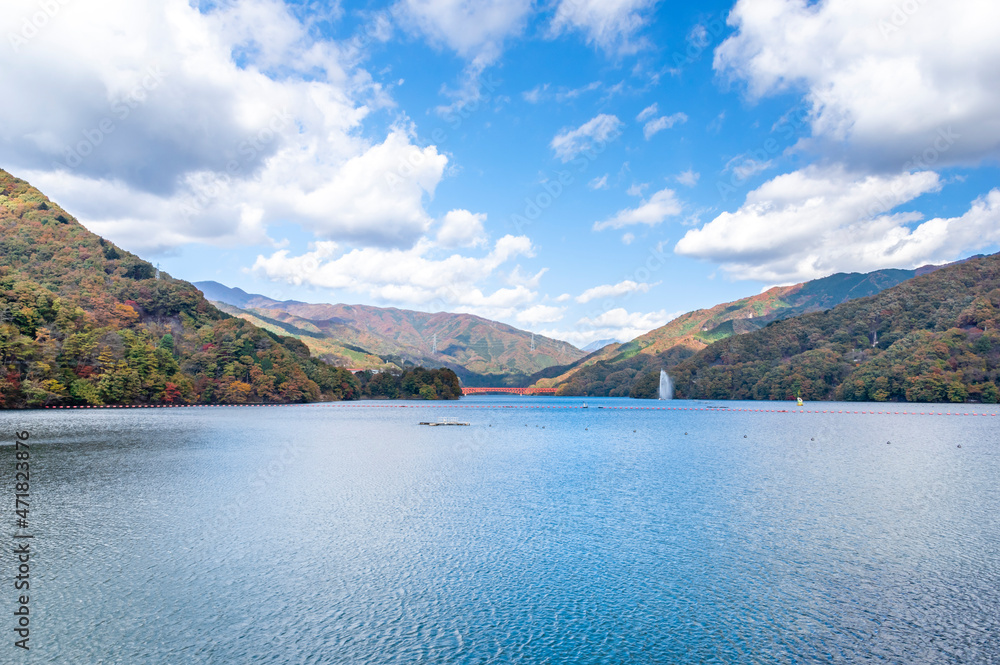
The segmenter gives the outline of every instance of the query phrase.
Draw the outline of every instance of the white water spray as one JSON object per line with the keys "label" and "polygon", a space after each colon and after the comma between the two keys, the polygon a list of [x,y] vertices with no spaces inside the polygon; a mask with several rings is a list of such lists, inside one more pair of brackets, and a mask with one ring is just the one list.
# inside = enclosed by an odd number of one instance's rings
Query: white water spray
{"label": "white water spray", "polygon": [[673,397],[673,384],[668,374],[663,370],[661,369],[659,385],[659,400],[671,400]]}

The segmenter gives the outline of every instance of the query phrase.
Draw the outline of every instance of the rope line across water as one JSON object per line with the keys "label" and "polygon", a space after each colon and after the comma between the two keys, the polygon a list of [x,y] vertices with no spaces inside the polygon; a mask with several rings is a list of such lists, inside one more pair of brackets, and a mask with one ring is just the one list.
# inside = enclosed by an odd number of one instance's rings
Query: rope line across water
{"label": "rope line across water", "polygon": [[458,404],[367,404],[345,403],[322,403],[320,404],[195,404],[173,405],[114,405],[92,406],[46,406],[45,409],[120,409],[165,408],[248,408],[300,406],[326,408],[455,408],[478,409],[535,409],[602,410],[694,411],[716,412],[822,414],[866,415],[904,415],[997,417],[1000,413],[976,413],[919,411],[873,411],[802,409],[770,409],[711,407],[637,406],[604,406],[590,407],[566,405],[480,405]]}

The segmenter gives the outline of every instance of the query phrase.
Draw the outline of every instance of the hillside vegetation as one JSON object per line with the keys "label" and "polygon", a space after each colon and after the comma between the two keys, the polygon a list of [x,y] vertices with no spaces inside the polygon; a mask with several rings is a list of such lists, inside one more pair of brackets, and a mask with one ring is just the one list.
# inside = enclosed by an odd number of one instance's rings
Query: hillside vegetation
{"label": "hillside vegetation", "polygon": [[207,302],[193,285],[157,271],[151,264],[86,230],[69,214],[30,185],[0,169],[0,408],[13,408],[51,405],[183,403],[295,402],[357,398],[360,387],[353,375],[310,357],[308,348],[301,341],[269,332],[240,319],[230,317]]}
{"label": "hillside vegetation", "polygon": [[824,399],[931,402],[997,401],[1000,372],[1000,254],[954,264],[907,281],[871,297],[854,300],[825,311],[774,322],[762,330],[716,342],[671,369],[677,397],[728,399],[790,399],[800,394],[804,399]]}
{"label": "hillside vegetation", "polygon": [[433,367],[446,366],[456,371],[466,385],[526,385],[530,375],[550,367],[574,362],[584,356],[584,352],[569,344],[469,314],[438,312],[433,313],[365,305],[317,304],[294,301],[279,301],[227,287],[216,282],[197,282],[208,298],[225,304],[220,306],[235,315],[282,334],[293,335],[304,343],[316,354],[339,366],[369,369],[415,365]]}
{"label": "hillside vegetation", "polygon": [[539,387],[559,387],[559,394],[574,395],[654,397],[659,383],[645,374],[671,367],[717,341],[758,330],[774,321],[828,308],[850,300],[875,294],[920,274],[937,270],[933,265],[916,270],[884,270],[867,273],[841,273],[799,284],[772,288],[758,295],[684,314],[666,324],[627,343],[608,346],[576,363],[556,371],[550,370],[535,377]]}

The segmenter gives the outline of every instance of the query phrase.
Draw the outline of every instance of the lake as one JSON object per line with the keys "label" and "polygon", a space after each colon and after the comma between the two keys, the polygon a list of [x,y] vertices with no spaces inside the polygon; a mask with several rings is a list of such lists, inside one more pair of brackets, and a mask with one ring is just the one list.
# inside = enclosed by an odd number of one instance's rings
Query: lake
{"label": "lake", "polygon": [[[31,432],[31,651],[13,649],[14,556],[4,555],[0,661],[42,663],[862,663],[1000,663],[1000,415],[916,415],[922,412],[996,414],[994,405],[795,404],[470,396],[457,403],[377,402],[277,407],[3,411],[3,519],[14,534],[14,430]],[[420,427],[443,417],[470,423],[468,427]],[[895,414],[824,413],[820,410],[902,412]]]}

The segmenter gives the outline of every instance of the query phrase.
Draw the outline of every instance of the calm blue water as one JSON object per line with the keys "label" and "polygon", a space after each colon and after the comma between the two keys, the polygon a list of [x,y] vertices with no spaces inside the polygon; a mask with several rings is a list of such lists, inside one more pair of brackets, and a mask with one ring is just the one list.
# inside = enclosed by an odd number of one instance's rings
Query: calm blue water
{"label": "calm blue water", "polygon": [[[733,412],[759,403],[715,403],[728,411],[660,411],[596,408],[656,404],[620,399],[587,399],[590,409],[455,408],[409,402],[402,408],[345,406],[24,412],[0,414],[5,445],[0,450],[3,523],[13,525],[13,430],[32,432],[32,651],[23,655],[12,648],[13,558],[2,557],[0,662],[86,663],[991,663],[1000,662],[1000,417],[904,416]],[[473,397],[462,406],[581,406],[580,399]],[[421,427],[416,423],[445,416],[472,423],[469,427]],[[922,411],[927,406],[851,404],[832,408]],[[997,413],[997,407],[959,405],[932,410]]]}

